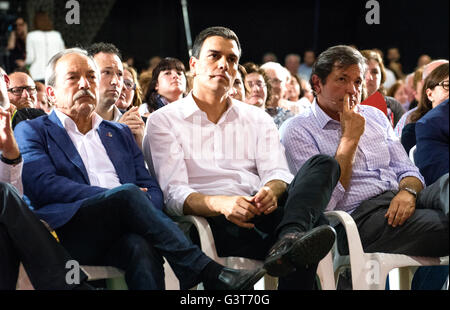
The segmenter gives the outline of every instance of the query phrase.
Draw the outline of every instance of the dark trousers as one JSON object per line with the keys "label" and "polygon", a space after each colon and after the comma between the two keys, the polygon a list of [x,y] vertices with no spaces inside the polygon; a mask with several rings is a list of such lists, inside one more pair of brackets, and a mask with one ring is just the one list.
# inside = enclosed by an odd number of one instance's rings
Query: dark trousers
{"label": "dark trousers", "polygon": [[[0,183],[0,290],[10,289],[14,290],[16,287],[18,272],[19,262],[23,263],[31,282],[36,289],[50,290],[53,289],[70,289],[75,287],[66,283],[66,274],[69,270],[65,268],[66,264],[71,258],[65,250],[55,239],[28,207],[18,194],[16,189],[9,184]],[[87,276],[81,271],[80,280],[82,281],[86,280]]]}
{"label": "dark trousers", "polygon": [[[307,231],[317,226],[329,223],[323,214],[340,176],[340,167],[335,159],[325,155],[316,155],[308,160],[298,172],[285,193],[279,200],[278,207],[272,214],[260,216],[254,219],[255,229],[242,228],[230,222],[223,216],[211,217],[207,218],[212,230],[217,250],[219,256],[236,256],[260,260],[264,260],[272,245],[276,242],[279,235],[286,229],[293,225],[302,231]],[[293,273],[279,279],[279,289],[313,289],[317,265],[299,268]]]}
{"label": "dark trousers", "polygon": [[62,244],[81,265],[111,265],[125,270],[125,276],[127,284],[130,289],[164,289],[163,255],[166,258],[179,280],[181,289],[187,289],[200,282],[200,273],[211,260],[196,246],[192,244],[174,222],[161,211],[155,208],[150,200],[138,187],[132,184],[126,184],[95,196],[85,201],[70,221],[56,230]]}
{"label": "dark trousers", "polygon": [[[401,254],[416,256],[431,256],[436,257],[445,256],[449,254],[448,181],[448,173],[423,190],[418,194],[415,213],[401,226],[393,227],[388,225],[387,220],[384,216],[396,192],[388,191],[378,196],[363,202],[351,215],[357,225],[363,247],[365,252],[381,252]],[[339,249],[342,254],[348,254],[348,248],[344,229],[340,224],[337,228],[339,243]]]}

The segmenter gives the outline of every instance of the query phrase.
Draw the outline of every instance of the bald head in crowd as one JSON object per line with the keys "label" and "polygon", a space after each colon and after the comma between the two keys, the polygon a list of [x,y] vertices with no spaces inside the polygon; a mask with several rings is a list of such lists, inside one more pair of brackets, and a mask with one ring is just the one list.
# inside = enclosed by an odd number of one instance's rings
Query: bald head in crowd
{"label": "bald head in crowd", "polygon": [[440,60],[435,60],[424,66],[422,77],[423,82],[428,76],[431,72],[439,66],[443,64],[448,63],[449,61],[445,59],[438,59]]}
{"label": "bald head in crowd", "polygon": [[8,96],[11,103],[15,105],[18,110],[25,108],[35,108],[37,103],[37,95],[36,86],[33,80],[30,76],[25,73],[21,72],[15,72],[9,75],[10,84],[9,82]]}

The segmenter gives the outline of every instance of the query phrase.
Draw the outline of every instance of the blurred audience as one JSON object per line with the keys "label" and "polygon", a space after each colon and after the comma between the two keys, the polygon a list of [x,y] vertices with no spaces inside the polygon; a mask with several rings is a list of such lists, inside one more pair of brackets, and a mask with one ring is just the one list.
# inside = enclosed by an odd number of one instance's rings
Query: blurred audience
{"label": "blurred audience", "polygon": [[271,94],[271,86],[269,82],[269,78],[264,70],[263,70],[254,63],[249,62],[243,65],[247,73],[245,79],[245,83],[247,86],[247,93],[245,97],[245,103],[264,109],[268,100],[270,100]]}
{"label": "blurred audience", "polygon": [[448,63],[448,60],[440,59],[441,60],[436,60],[423,67],[416,70],[414,74],[414,88],[416,89],[415,96],[415,100],[414,102],[410,104],[410,110],[403,115],[395,127],[394,131],[398,137],[401,137],[404,127],[411,122],[411,117],[410,117],[413,112],[417,110],[417,105],[419,105],[415,103],[416,99],[418,103],[421,100],[423,92],[423,85],[424,81],[429,74],[435,69],[439,66],[443,64]]}
{"label": "blurred audience", "polygon": [[44,84],[40,82],[35,82],[36,86],[37,93],[36,95],[37,99],[36,104],[36,108],[42,110],[48,114],[50,113],[53,107],[51,102],[48,97],[46,93],[46,89]]}
{"label": "blurred audience", "polygon": [[33,80],[43,82],[45,77],[45,72],[47,64],[51,57],[65,48],[64,42],[60,32],[53,29],[53,23],[47,12],[36,12],[34,19],[34,30],[28,33],[26,41],[26,64],[31,66],[29,69]]}
{"label": "blurred audience", "polygon": [[416,143],[416,123],[431,110],[435,108],[443,102],[449,99],[449,63],[444,63],[439,66],[430,73],[424,81],[423,88],[421,95],[421,99],[416,110],[411,113],[410,117],[410,121],[403,129],[401,136],[401,142],[408,154],[410,150]]}
{"label": "blurred audience", "polygon": [[386,96],[383,84],[385,80],[386,76],[384,65],[382,59],[378,53],[372,50],[364,50],[360,53],[368,60],[368,69],[365,76],[365,83],[367,92],[367,96],[371,96],[377,91],[381,93],[384,97],[387,105],[388,113],[388,118],[391,122],[392,126],[394,127],[404,113],[404,111],[400,103],[392,97]]}
{"label": "blurred audience", "polygon": [[277,62],[278,60],[277,56],[273,53],[272,52],[268,52],[264,54],[262,58],[262,64],[264,64],[268,62]]}
{"label": "blurred audience", "polygon": [[235,99],[244,102],[245,100],[246,92],[245,77],[247,74],[245,69],[242,65],[238,65],[238,71],[235,80],[234,80],[232,89],[230,91],[230,96]]}
{"label": "blurred audience", "polygon": [[396,79],[402,79],[406,76],[403,72],[402,64],[400,63],[400,59],[401,57],[399,49],[396,47],[392,47],[387,50],[387,58],[388,62],[387,63],[387,67],[395,73]]}
{"label": "blurred audience", "polygon": [[142,91],[137,78],[137,74],[136,70],[132,67],[125,65],[124,68],[124,84],[120,95],[118,99],[115,104],[123,114],[132,107],[139,107],[142,103]]}
{"label": "blurred audience", "polygon": [[398,80],[387,92],[387,96],[392,97],[398,101],[402,106],[404,111],[408,111],[410,102],[408,100],[408,93],[406,89],[406,85],[404,81],[402,80]]}
{"label": "blurred audience", "polygon": [[298,74],[298,73],[300,66],[301,57],[297,54],[288,54],[285,58],[285,66],[291,74]]}
{"label": "blurred audience", "polygon": [[312,50],[306,50],[304,53],[304,61],[300,66],[298,69],[298,75],[303,79],[309,81],[311,75],[312,69],[312,67],[314,63],[316,58],[315,56],[315,52]]}
{"label": "blurred audience", "polygon": [[271,98],[266,103],[266,112],[270,114],[278,128],[282,125],[283,122],[294,115],[289,109],[289,102],[286,100],[284,98],[287,89],[286,85],[290,77],[289,71],[278,63],[273,62],[269,62],[262,65],[261,67],[266,73],[269,78],[269,83],[271,86]]}
{"label": "blurred audience", "polygon": [[26,39],[28,32],[28,26],[23,17],[18,17],[15,21],[14,28],[11,32],[8,38],[7,49],[9,52],[9,61],[7,70],[10,72],[13,72],[20,68],[22,68],[25,66],[26,52]]}

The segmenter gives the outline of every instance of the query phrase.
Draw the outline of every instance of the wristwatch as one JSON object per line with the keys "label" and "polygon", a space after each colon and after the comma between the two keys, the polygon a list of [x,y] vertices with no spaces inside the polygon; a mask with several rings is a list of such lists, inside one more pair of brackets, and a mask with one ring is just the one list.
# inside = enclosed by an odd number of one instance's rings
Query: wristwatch
{"label": "wristwatch", "polygon": [[399,191],[404,190],[410,193],[411,194],[417,199],[417,191],[416,191],[413,189],[408,187],[404,187],[404,188],[399,189]]}

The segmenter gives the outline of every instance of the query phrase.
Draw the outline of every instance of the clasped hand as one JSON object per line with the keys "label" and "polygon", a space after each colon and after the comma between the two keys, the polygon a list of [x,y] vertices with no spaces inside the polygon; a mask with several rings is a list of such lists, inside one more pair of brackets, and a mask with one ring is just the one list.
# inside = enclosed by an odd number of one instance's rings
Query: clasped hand
{"label": "clasped hand", "polygon": [[263,215],[268,215],[277,209],[277,198],[271,188],[267,186],[263,186],[254,196],[235,196],[227,197],[223,200],[224,204],[221,209],[225,217],[230,221],[241,227],[248,228],[253,228],[255,224],[248,222],[256,216]]}

